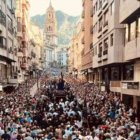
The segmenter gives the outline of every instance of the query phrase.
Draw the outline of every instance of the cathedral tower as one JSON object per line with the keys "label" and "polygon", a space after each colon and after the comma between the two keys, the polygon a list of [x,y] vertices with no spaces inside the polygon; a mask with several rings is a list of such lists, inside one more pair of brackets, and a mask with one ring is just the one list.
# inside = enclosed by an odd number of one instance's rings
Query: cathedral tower
{"label": "cathedral tower", "polygon": [[56,56],[57,40],[57,30],[56,32],[57,27],[56,29],[57,26],[55,14],[55,11],[52,5],[51,1],[50,0],[50,4],[47,10],[46,15],[44,31],[44,45],[45,51],[44,49],[45,57],[45,67],[48,68],[52,67],[52,66],[56,60]]}

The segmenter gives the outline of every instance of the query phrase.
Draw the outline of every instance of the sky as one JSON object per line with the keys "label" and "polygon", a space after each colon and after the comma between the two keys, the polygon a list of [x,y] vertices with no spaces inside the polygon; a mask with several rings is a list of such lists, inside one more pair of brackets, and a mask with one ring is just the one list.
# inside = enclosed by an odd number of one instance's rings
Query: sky
{"label": "sky", "polygon": [[[80,15],[82,10],[82,0],[51,0],[52,2],[52,4],[55,10],[60,10],[70,15],[75,16]],[[30,0],[31,9],[30,10],[30,15],[33,16],[37,14],[43,14],[45,13],[48,6],[49,6],[50,0]]]}

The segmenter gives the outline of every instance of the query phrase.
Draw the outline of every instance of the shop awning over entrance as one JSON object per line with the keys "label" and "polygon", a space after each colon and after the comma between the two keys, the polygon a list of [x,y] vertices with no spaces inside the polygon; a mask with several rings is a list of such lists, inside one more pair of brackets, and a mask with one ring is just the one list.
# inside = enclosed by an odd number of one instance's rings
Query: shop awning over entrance
{"label": "shop awning over entrance", "polygon": [[3,62],[1,61],[9,63],[13,62],[17,62],[16,61],[7,57],[0,55],[0,62]]}

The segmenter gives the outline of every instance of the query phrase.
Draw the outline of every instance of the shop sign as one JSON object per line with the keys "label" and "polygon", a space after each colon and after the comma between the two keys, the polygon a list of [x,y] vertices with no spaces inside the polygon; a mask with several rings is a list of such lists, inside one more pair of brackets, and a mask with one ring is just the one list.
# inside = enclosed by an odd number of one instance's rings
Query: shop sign
{"label": "shop sign", "polygon": [[122,88],[125,89],[131,89],[138,90],[139,88],[139,82],[129,82],[125,83],[122,83]]}

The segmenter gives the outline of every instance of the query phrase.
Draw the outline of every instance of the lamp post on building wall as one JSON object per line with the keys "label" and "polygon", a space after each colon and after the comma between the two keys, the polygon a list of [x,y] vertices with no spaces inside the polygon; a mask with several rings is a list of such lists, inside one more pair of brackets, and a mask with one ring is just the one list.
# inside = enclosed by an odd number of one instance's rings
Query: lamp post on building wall
{"label": "lamp post on building wall", "polygon": [[39,88],[39,71],[36,67],[35,73],[36,72],[37,85],[37,91]]}
{"label": "lamp post on building wall", "polygon": [[28,86],[28,74],[27,71],[24,75],[26,86],[26,92],[27,94]]}

